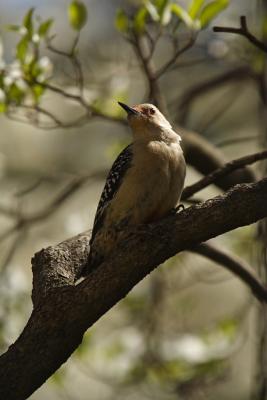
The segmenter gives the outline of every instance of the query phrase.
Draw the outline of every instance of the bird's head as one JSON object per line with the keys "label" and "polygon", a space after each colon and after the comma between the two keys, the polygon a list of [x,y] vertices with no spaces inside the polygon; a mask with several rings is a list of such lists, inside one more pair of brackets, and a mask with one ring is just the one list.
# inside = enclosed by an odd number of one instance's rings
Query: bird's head
{"label": "bird's head", "polygon": [[141,104],[131,107],[123,103],[119,102],[118,104],[127,112],[127,118],[130,126],[134,132],[139,132],[144,134],[147,132],[154,132],[158,130],[172,129],[171,125],[164,116],[158,109],[155,105],[149,104]]}

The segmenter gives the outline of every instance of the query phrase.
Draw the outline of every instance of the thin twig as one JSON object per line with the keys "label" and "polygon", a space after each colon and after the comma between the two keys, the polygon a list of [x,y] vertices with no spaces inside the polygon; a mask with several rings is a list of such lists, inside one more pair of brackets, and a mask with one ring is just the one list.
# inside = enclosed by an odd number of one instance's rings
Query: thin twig
{"label": "thin twig", "polygon": [[106,114],[100,112],[100,111],[92,109],[91,116],[91,118],[100,118],[100,119],[121,124],[124,126],[128,126],[127,120],[123,118]]}
{"label": "thin twig", "polygon": [[66,200],[78,190],[79,190],[84,183],[89,179],[88,175],[87,177],[83,177],[75,178],[65,186],[59,194],[54,198],[50,204],[49,204],[42,210],[29,215],[24,215],[16,210],[10,209],[0,208],[0,212],[9,216],[15,219],[16,221],[14,225],[5,231],[1,233],[0,238],[0,242],[4,241],[14,233],[24,228],[41,221],[47,218],[53,214]]}
{"label": "thin twig", "polygon": [[194,44],[196,40],[196,36],[193,34],[192,34],[188,42],[181,48],[180,49],[178,48],[171,59],[164,64],[156,73],[155,75],[155,79],[158,79],[169,70],[181,55],[191,48]]}
{"label": "thin twig", "polygon": [[29,125],[29,123],[38,128],[44,130],[52,130],[60,128],[70,128],[84,125],[89,122],[89,117],[87,112],[83,115],[69,122],[64,122],[58,119],[55,115],[48,111],[38,106],[27,106],[22,104],[17,107],[19,109],[23,109],[42,114],[53,120],[55,124],[49,123],[42,123],[35,118],[32,122],[26,115],[25,118],[21,115],[16,115],[12,110],[8,110],[4,113],[9,119],[14,121]]}
{"label": "thin twig", "polygon": [[249,30],[247,26],[246,16],[241,16],[240,19],[240,28],[226,27],[221,27],[217,26],[213,27],[213,31],[215,32],[219,32],[230,33],[240,35],[244,37],[255,46],[264,52],[267,53],[267,48],[266,44],[255,37]]}
{"label": "thin twig", "polygon": [[163,113],[163,114],[167,116],[168,112],[165,100],[159,87],[156,77],[155,68],[152,59],[146,56],[141,37],[135,34],[133,35],[134,43],[133,47],[137,57],[140,62],[143,71],[148,83],[149,89],[148,99],[154,102],[157,106]]}
{"label": "thin twig", "polygon": [[90,179],[102,179],[105,174],[106,176],[106,171],[101,170],[86,176],[80,176],[72,178],[54,199],[40,211],[35,212],[27,215],[23,214],[16,210],[7,208],[0,206],[0,213],[4,214],[10,217],[17,219],[16,225],[10,228],[7,232],[3,233],[0,237],[0,241],[5,238],[5,234],[8,233],[8,235],[14,232],[15,228],[17,229],[23,226],[31,224],[37,222],[46,218],[56,211],[58,207],[62,205],[69,197],[75,193]]}
{"label": "thin twig", "polygon": [[189,68],[194,66],[200,64],[206,63],[207,59],[205,58],[198,58],[194,59],[189,59],[182,62],[174,63],[172,67],[170,67],[170,71],[171,69],[172,71],[176,69]]}
{"label": "thin twig", "polygon": [[19,230],[19,229],[21,225],[20,226],[20,221],[17,221],[14,225],[5,231],[6,232],[1,233],[0,238],[0,243],[7,239],[11,236],[12,236],[12,234]]}
{"label": "thin twig", "polygon": [[231,145],[236,144],[238,144],[250,141],[255,141],[259,138],[256,136],[252,136],[252,135],[250,136],[241,136],[241,137],[225,139],[219,142],[217,142],[215,143],[216,147],[222,147]]}
{"label": "thin twig", "polygon": [[15,194],[16,197],[21,197],[30,193],[33,191],[34,191],[43,183],[44,179],[45,178],[39,178],[39,179],[35,181],[35,182],[28,186],[22,189],[18,190]]}
{"label": "thin twig", "polygon": [[17,248],[20,246],[23,239],[24,237],[25,239],[25,233],[22,229],[20,232],[19,230],[11,245],[4,257],[4,260],[2,260],[1,265],[0,273],[1,281],[2,283],[3,276],[5,273],[7,269],[7,268],[11,261],[13,257],[16,252]]}
{"label": "thin twig", "polygon": [[42,82],[36,81],[35,83],[39,85],[45,89],[47,89],[60,95],[66,98],[72,99],[73,100],[79,103],[87,110],[91,110],[90,106],[84,99],[81,95],[77,95],[67,92],[62,89],[47,82]]}
{"label": "thin twig", "polygon": [[42,210],[31,215],[27,216],[21,216],[21,225],[27,225],[32,224],[40,221],[46,218],[55,212],[58,208],[60,206],[72,195],[78,190],[79,190],[84,183],[90,178],[88,177],[80,177],[74,179],[63,188],[63,189],[51,203]]}
{"label": "thin twig", "polygon": [[232,81],[239,81],[251,78],[255,80],[256,76],[251,69],[246,66],[241,66],[222,73],[220,75],[195,85],[187,90],[182,96],[179,102],[179,118],[180,122],[184,122],[186,120],[191,103],[196,99],[209,91],[216,89],[220,86]]}
{"label": "thin twig", "polygon": [[224,117],[226,112],[231,108],[238,98],[242,92],[242,90],[237,90],[237,85],[233,85],[226,91],[220,94],[214,103],[212,109],[210,107],[203,113],[200,121],[198,122],[197,127],[199,132],[204,132],[212,127],[211,126],[223,117]]}
{"label": "thin twig", "polygon": [[206,187],[222,178],[235,170],[254,163],[267,158],[267,150],[263,150],[265,151],[260,152],[247,156],[236,159],[226,163],[225,165],[217,169],[211,173],[207,175],[194,184],[187,186],[184,190],[182,194],[182,200],[185,200]]}
{"label": "thin twig", "polygon": [[47,48],[52,52],[61,56],[67,57],[69,59],[73,66],[74,70],[76,74],[76,83],[80,91],[82,97],[84,86],[84,79],[81,62],[79,60],[76,53],[76,49],[80,38],[80,33],[79,31],[75,38],[72,46],[70,52],[64,51],[54,47],[51,43],[51,40],[47,42]]}
{"label": "thin twig", "polygon": [[71,54],[71,61],[73,65],[73,67],[76,73],[76,83],[80,91],[80,94],[83,99],[84,81],[84,77],[81,63],[77,56],[77,47],[80,37],[80,31],[79,31],[76,36],[72,47]]}
{"label": "thin twig", "polygon": [[249,286],[256,298],[260,301],[267,302],[267,289],[262,285],[257,277],[249,269],[249,267],[244,261],[237,257],[229,254],[217,248],[213,245],[206,243],[202,243],[189,250],[202,255],[212,260],[226,268],[241,279],[245,284]]}
{"label": "thin twig", "polygon": [[18,214],[18,213],[17,209],[9,207],[6,207],[2,205],[0,205],[0,214],[2,214],[10,218],[17,218]]}
{"label": "thin twig", "polygon": [[[120,123],[124,125],[126,124],[125,120],[120,117],[105,114],[98,110],[95,110],[94,107],[87,103],[85,99],[80,95],[73,94],[66,91],[62,89],[47,82],[42,82],[36,81],[35,83],[41,86],[45,89],[49,90],[62,96],[77,102],[81,104],[86,111],[84,115],[68,123],[61,121],[50,112],[38,106],[33,108],[50,117],[57,122],[55,124],[54,126],[48,125],[50,126],[37,124],[38,127],[42,129],[54,129],[59,127],[68,128],[81,125],[88,122],[91,118],[95,117],[104,119],[113,122]],[[20,122],[27,122],[27,121],[14,117],[7,112],[7,116],[11,119],[17,120]]]}
{"label": "thin twig", "polygon": [[148,39],[149,37],[150,43],[150,52],[148,56],[147,57],[147,62],[149,62],[152,58],[156,49],[157,44],[162,34],[162,30],[159,30],[155,38],[152,38],[149,34],[149,32],[146,32]]}
{"label": "thin twig", "polygon": [[[61,126],[65,124],[60,120],[53,114],[49,111],[43,108],[38,105],[33,105],[33,106],[21,104],[19,105],[19,109],[24,109],[29,111],[30,112],[34,112],[45,115],[47,117],[53,121],[56,125]],[[35,120],[34,125],[38,125],[38,121],[36,121]]]}
{"label": "thin twig", "polygon": [[[31,225],[35,224],[49,217],[71,196],[77,192],[88,179],[93,178],[102,177],[104,172],[100,171],[89,176],[77,177],[67,184],[59,194],[53,199],[51,203],[46,206],[41,210],[28,215],[23,214],[17,210],[6,208],[0,205],[0,212],[14,219],[15,219],[14,225],[9,228],[5,231],[1,233],[0,238],[0,243],[8,238],[17,232],[17,235],[13,242],[12,246],[7,254],[4,262],[2,268],[5,268],[9,262],[15,251],[18,243],[21,237],[21,233],[25,230],[29,229]],[[1,276],[1,270],[0,273]]]}

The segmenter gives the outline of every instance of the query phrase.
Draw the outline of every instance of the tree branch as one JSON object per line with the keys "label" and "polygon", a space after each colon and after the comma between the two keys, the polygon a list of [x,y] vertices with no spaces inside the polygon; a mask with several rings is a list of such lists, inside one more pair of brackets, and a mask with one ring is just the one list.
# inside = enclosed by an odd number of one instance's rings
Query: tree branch
{"label": "tree branch", "polygon": [[211,184],[216,182],[220,179],[229,174],[233,171],[237,169],[241,168],[245,166],[267,158],[267,150],[247,156],[242,157],[238,159],[233,160],[227,163],[222,167],[217,169],[198,181],[196,183],[186,187],[183,191],[182,196],[182,201],[190,197],[194,194],[205,188]]}
{"label": "tree branch", "polygon": [[[79,83],[79,94],[73,94],[49,82],[34,82],[47,90],[55,93],[64,98],[72,100],[79,104],[85,113],[80,117],[76,118],[69,122],[64,122],[51,112],[39,106],[33,110],[38,114],[42,114],[51,119],[53,123],[42,123],[35,120],[34,124],[43,129],[69,128],[75,126],[79,126],[93,120],[93,118],[99,118],[124,125],[126,124],[125,119],[110,115],[106,115],[99,110],[96,110],[92,104],[88,103],[82,94],[82,89],[83,79],[80,74]],[[225,161],[222,153],[197,133],[178,128],[183,139],[183,145],[186,161],[198,170],[201,174],[206,174],[223,165]],[[150,92],[150,96],[167,117],[168,112],[164,96],[161,90],[157,77],[157,72],[153,63],[151,49],[147,55],[146,52],[145,43],[139,35],[134,35],[130,42],[136,52],[149,87]],[[218,184],[222,189],[227,189],[237,183],[254,181],[254,174],[250,171],[245,169],[241,171],[236,171],[232,174],[224,179],[220,180]],[[9,118],[28,123],[29,121],[7,112]],[[69,57],[72,53],[68,53],[51,47],[50,49],[65,57]],[[175,60],[182,52],[187,50],[186,46],[180,50],[177,48],[175,54]],[[75,49],[77,42],[74,42],[73,49]],[[83,71],[77,71],[78,75]],[[156,45],[157,36],[154,40]]]}
{"label": "tree branch", "polygon": [[143,71],[148,84],[149,89],[148,100],[154,102],[161,111],[167,116],[168,112],[164,96],[163,96],[157,81],[155,67],[152,59],[150,56],[146,57],[145,53],[144,44],[141,36],[135,34],[133,41],[133,47],[137,56],[137,58],[140,62]]}
{"label": "tree branch", "polygon": [[83,97],[84,81],[82,66],[77,56],[77,47],[80,37],[80,31],[78,31],[77,35],[76,35],[70,50],[69,51],[65,51],[57,48],[52,45],[52,41],[51,39],[47,39],[47,49],[56,54],[67,58],[73,66],[73,68],[75,72],[76,78],[75,77],[77,87],[78,87],[80,92],[80,96]]}
{"label": "tree branch", "polygon": [[229,82],[243,81],[249,78],[255,80],[256,76],[254,72],[249,67],[245,66],[241,66],[224,72],[219,75],[212,78],[203,82],[201,82],[188,89],[182,96],[179,102],[179,119],[180,123],[185,123],[188,115],[190,106],[194,100],[210,91],[218,88],[219,86],[224,85]]}
{"label": "tree branch", "polygon": [[260,138],[256,135],[246,135],[248,136],[243,136],[231,138],[227,138],[219,141],[214,144],[218,147],[224,147],[247,142],[253,141],[251,142],[255,142]]}
{"label": "tree branch", "polygon": [[[182,144],[186,160],[190,164],[203,174],[207,174],[224,165],[225,161],[221,152],[204,138],[195,132],[186,130],[179,127],[177,129],[183,140]],[[149,95],[165,115],[168,115],[165,99],[160,88],[159,83],[156,77],[156,73],[155,68],[151,59],[146,57],[142,42],[140,36],[134,36],[132,44],[136,53],[137,57],[140,61],[144,74],[148,83],[150,94]],[[217,186],[225,190],[237,183],[254,181],[254,174],[248,168],[241,171],[235,171],[224,179],[221,179]],[[222,83],[229,78],[233,79],[234,77],[239,79],[241,74],[245,74],[247,75],[249,70],[243,67],[232,71],[228,72],[229,76],[227,75],[222,78]],[[214,83],[212,81],[211,85],[213,87]]]}
{"label": "tree branch", "polygon": [[267,216],[267,178],[257,183],[238,185],[225,194],[207,201],[200,205],[193,206],[176,215],[171,216],[156,223],[121,233],[119,245],[109,259],[76,286],[75,281],[86,261],[88,252],[89,234],[80,235],[58,245],[41,251],[33,259],[33,301],[34,307],[31,317],[19,338],[0,359],[0,398],[12,400],[23,400],[32,393],[53,373],[63,364],[81,342],[84,332],[115,304],[121,299],[142,279],[161,263],[179,252],[193,247],[202,242],[233,229],[253,223]]}
{"label": "tree branch", "polygon": [[244,261],[238,257],[228,253],[219,249],[215,246],[207,243],[203,243],[198,245],[194,248],[190,249],[190,251],[194,252],[210,259],[214,261],[218,264],[223,266],[243,281],[252,291],[256,298],[260,301],[267,302],[267,288],[263,287],[263,286],[258,279],[250,269],[248,265]]}
{"label": "tree branch", "polygon": [[244,37],[249,41],[255,46],[264,52],[267,53],[267,48],[266,44],[255,37],[249,30],[247,26],[246,16],[241,16],[240,19],[240,28],[227,27],[223,27],[215,26],[213,29],[214,32],[219,32],[230,33],[240,35]]}
{"label": "tree branch", "polygon": [[[222,168],[225,164],[225,160],[221,151],[197,133],[192,131],[186,130],[178,126],[177,130],[182,138],[182,146],[187,164],[191,165],[198,171],[204,175],[212,173],[215,169]],[[251,182],[255,180],[255,176],[252,170],[246,167],[242,169],[236,170],[217,181],[216,184],[220,189],[226,190],[238,183]]]}
{"label": "tree branch", "polygon": [[155,77],[157,79],[158,79],[167,72],[172,67],[179,57],[193,46],[196,40],[196,33],[195,35],[193,31],[188,41],[183,47],[179,48],[178,47],[174,53],[173,57],[169,60],[156,72]]}

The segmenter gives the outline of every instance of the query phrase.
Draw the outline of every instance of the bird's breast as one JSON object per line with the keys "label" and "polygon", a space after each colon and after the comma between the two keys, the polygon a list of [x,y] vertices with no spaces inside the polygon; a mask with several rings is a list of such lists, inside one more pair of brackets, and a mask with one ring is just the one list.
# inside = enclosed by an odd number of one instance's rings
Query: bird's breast
{"label": "bird's breast", "polygon": [[134,149],[133,161],[124,178],[123,182],[110,205],[107,219],[112,224],[114,220],[121,221],[126,220],[131,224],[140,224],[153,221],[160,218],[168,213],[172,208],[176,206],[179,200],[183,186],[184,174],[183,155],[179,143],[169,144],[157,141],[150,142],[146,145],[135,146]]}

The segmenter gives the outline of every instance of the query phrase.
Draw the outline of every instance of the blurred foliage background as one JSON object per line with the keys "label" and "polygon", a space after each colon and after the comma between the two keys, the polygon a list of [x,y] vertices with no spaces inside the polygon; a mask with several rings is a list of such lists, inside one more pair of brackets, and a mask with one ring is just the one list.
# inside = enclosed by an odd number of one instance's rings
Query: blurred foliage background
{"label": "blurred foliage background", "polygon": [[[132,138],[124,122],[124,116],[117,104],[118,100],[131,104],[144,102],[148,95],[148,85],[130,39],[129,30],[134,29],[136,35],[145,34],[146,30],[159,37],[152,59],[159,70],[171,56],[175,46],[189,42],[190,46],[161,77],[160,86],[173,122],[198,133],[218,148],[227,160],[260,150],[266,142],[265,90],[262,80],[265,75],[266,55],[240,36],[214,33],[211,26],[239,26],[239,16],[246,15],[249,27],[259,39],[266,40],[266,23],[264,3],[260,1],[239,0],[231,1],[146,1],[87,0],[83,3],[64,1],[11,0],[0,6],[1,39],[0,46],[0,109],[1,113],[0,158],[1,197],[0,202],[0,299],[0,346],[2,353],[17,338],[30,314],[31,275],[30,260],[34,253],[44,247],[54,244],[91,227],[97,204],[108,169],[118,153]],[[259,377],[263,373],[259,360],[262,326],[259,330],[259,318],[262,308],[238,279],[209,260],[191,253],[183,253],[169,261],[141,283],[86,334],[83,343],[69,361],[32,396],[31,400],[54,399],[186,399],[253,399],[261,381]],[[242,257],[256,269],[263,265],[260,239],[255,225],[227,234],[213,241]],[[188,166],[187,185],[199,178],[199,172]],[[219,190],[213,187],[201,192],[201,199],[215,195]],[[49,89],[49,85],[59,88],[71,96]],[[264,166],[254,170],[260,176]]]}

